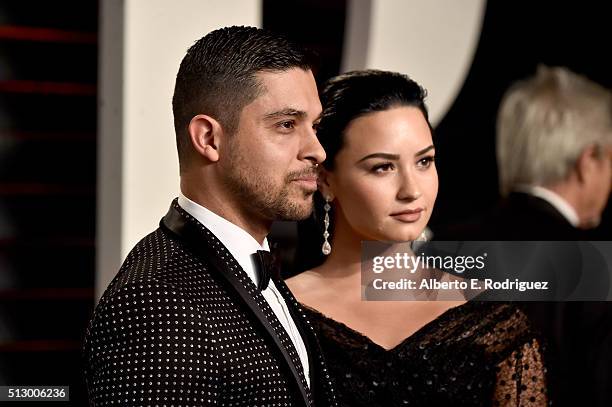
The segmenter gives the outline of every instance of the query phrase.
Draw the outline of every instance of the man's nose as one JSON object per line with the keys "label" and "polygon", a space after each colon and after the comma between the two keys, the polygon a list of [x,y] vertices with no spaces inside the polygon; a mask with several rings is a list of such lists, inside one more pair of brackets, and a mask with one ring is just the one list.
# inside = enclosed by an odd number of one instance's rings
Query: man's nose
{"label": "man's nose", "polygon": [[314,129],[310,129],[306,134],[304,143],[302,149],[301,159],[309,160],[315,164],[321,164],[325,160],[326,156],[325,150],[324,150],[317,137]]}

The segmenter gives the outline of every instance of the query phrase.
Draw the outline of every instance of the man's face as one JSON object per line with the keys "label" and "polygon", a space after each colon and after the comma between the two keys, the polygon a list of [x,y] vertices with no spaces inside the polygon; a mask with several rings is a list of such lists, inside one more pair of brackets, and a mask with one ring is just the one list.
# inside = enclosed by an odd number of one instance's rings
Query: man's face
{"label": "man's face", "polygon": [[311,71],[294,68],[283,72],[261,72],[256,75],[263,91],[256,99],[242,109],[236,132],[228,136],[220,155],[220,174],[232,194],[247,213],[269,220],[297,220],[307,218],[312,210],[313,195],[317,188],[317,177],[315,167],[325,159],[325,152],[317,140],[315,128],[322,110],[314,78]]}

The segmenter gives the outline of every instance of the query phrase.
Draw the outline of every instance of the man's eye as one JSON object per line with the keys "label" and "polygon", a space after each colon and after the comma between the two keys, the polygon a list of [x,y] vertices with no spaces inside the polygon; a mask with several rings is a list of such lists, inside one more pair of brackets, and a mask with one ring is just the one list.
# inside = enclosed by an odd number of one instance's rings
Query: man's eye
{"label": "man's eye", "polygon": [[429,168],[434,161],[434,156],[426,156],[428,157],[424,157],[417,161],[417,167],[422,169],[426,169]]}
{"label": "man's eye", "polygon": [[391,171],[395,169],[394,164],[392,163],[383,163],[385,164],[381,164],[375,165],[372,169],[372,171],[376,173],[381,173]]}
{"label": "man's eye", "polygon": [[284,130],[289,130],[294,128],[295,126],[295,122],[291,120],[289,121],[284,121],[279,123],[278,126],[279,127]]}

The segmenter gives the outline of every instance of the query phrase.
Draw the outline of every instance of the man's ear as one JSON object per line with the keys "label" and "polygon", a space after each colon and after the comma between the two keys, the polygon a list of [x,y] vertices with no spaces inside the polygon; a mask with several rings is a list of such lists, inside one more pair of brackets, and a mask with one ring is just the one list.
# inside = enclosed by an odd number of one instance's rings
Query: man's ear
{"label": "man's ear", "polygon": [[212,162],[217,162],[219,159],[219,154],[218,149],[223,131],[222,127],[218,121],[211,117],[203,114],[198,114],[192,118],[189,124],[188,129],[189,134],[192,145],[196,153]]}
{"label": "man's ear", "polygon": [[331,185],[333,174],[327,170],[321,165],[319,165],[318,172],[318,178],[317,182],[319,190],[325,199],[332,201],[334,197],[333,189]]}
{"label": "man's ear", "polygon": [[596,146],[592,145],[587,147],[581,152],[576,161],[575,168],[577,177],[580,182],[584,183],[587,178],[595,171],[597,171],[597,160],[599,159],[598,154],[598,150]]}

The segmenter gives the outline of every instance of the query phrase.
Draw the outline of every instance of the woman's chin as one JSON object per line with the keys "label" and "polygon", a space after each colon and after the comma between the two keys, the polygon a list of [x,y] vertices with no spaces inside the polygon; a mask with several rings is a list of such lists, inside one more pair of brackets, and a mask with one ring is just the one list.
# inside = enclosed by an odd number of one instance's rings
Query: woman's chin
{"label": "woman's chin", "polygon": [[389,224],[381,225],[381,227],[375,228],[364,228],[360,230],[355,229],[355,232],[360,236],[362,241],[402,242],[405,242],[417,240],[421,235],[427,224],[423,222],[417,222],[419,223],[405,224]]}
{"label": "woman's chin", "polygon": [[376,240],[384,241],[397,242],[404,242],[417,240],[420,237],[422,230],[416,231],[409,231],[411,232],[403,231],[398,231],[394,233],[388,233]]}

